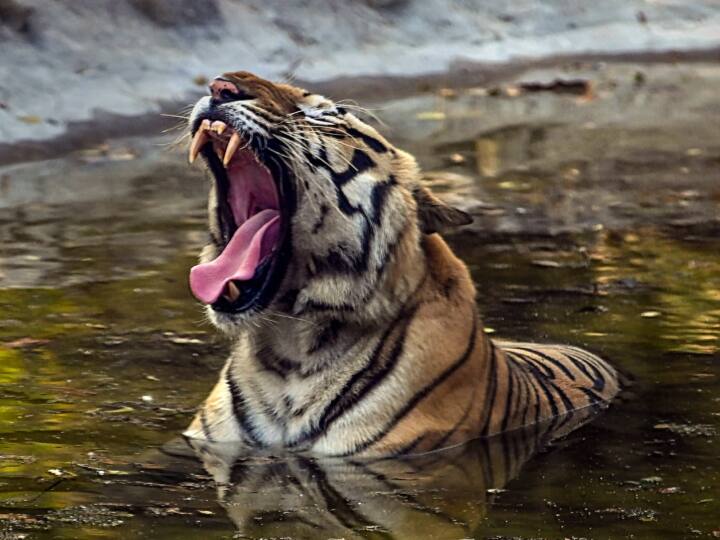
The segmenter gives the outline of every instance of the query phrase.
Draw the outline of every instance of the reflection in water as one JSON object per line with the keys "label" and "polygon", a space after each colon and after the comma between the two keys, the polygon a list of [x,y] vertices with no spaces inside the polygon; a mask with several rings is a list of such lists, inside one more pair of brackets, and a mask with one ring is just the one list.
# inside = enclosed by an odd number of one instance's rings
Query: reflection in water
{"label": "reflection in water", "polygon": [[480,137],[475,142],[475,149],[478,172],[481,177],[494,177],[498,174],[500,167],[500,159],[498,153],[498,142],[492,138],[486,137]]}
{"label": "reflection in water", "polygon": [[518,474],[524,463],[555,438],[563,436],[593,418],[600,409],[585,408],[549,422],[441,451],[398,459],[357,460],[319,459],[297,455],[269,456],[247,455],[236,445],[193,440],[188,441],[217,485],[219,501],[237,528],[241,538],[356,538],[439,539],[472,537],[486,515],[486,507],[494,495]]}
{"label": "reflection in water", "polygon": [[542,146],[549,126],[535,126],[522,124],[503,128],[498,130],[483,134],[474,141],[475,158],[477,166],[477,171],[481,178],[486,177],[494,178],[506,172],[510,172],[515,168],[523,168],[537,159],[543,157],[548,150]]}

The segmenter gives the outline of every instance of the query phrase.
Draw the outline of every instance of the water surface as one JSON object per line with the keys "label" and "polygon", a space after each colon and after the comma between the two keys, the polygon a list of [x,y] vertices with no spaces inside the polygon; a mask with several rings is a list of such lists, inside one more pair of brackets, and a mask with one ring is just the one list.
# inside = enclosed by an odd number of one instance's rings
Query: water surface
{"label": "water surface", "polygon": [[502,337],[575,343],[605,356],[637,380],[622,402],[570,435],[552,443],[532,433],[477,443],[418,463],[332,464],[287,457],[259,456],[226,473],[235,491],[217,490],[210,473],[191,460],[162,455],[158,448],[181,432],[213,384],[228,344],[212,330],[186,288],[187,272],[204,240],[204,182],[200,173],[186,170],[181,156],[144,142],[122,141],[107,149],[75,155],[62,162],[0,172],[3,202],[0,214],[0,538],[419,538],[687,538],[720,536],[720,181],[720,112],[709,89],[720,74],[713,66],[648,68],[640,80],[634,67],[580,68],[566,76],[589,76],[595,80],[595,96],[507,90],[513,86],[416,96],[381,106],[379,113],[393,128],[390,135],[418,154],[438,191],[477,215],[476,225],[448,239],[469,266],[478,286],[478,304],[489,330]]}

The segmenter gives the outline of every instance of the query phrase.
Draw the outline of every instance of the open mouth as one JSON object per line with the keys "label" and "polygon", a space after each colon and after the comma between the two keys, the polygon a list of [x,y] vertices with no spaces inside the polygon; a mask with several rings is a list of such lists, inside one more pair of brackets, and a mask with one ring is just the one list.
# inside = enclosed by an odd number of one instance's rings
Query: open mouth
{"label": "open mouth", "polygon": [[246,140],[230,126],[219,120],[204,119],[199,124],[192,139],[189,158],[192,163],[200,152],[207,160],[216,182],[217,217],[221,238],[216,239],[220,252],[214,260],[194,266],[190,273],[190,287],[194,297],[218,311],[236,313],[259,307],[270,300],[276,291],[285,265],[281,253],[288,221],[281,208],[282,172],[274,162],[266,164]]}

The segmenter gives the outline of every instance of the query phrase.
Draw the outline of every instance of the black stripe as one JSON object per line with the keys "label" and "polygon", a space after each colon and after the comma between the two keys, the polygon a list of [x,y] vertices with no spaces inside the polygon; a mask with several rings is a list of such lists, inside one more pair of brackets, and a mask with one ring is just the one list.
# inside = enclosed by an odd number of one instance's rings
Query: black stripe
{"label": "black stripe", "polygon": [[543,353],[538,350],[525,347],[515,346],[511,348],[525,351],[530,352],[538,356],[557,367],[559,369],[569,378],[574,381],[575,380],[575,376],[566,366],[556,359],[547,354]]}
{"label": "black stripe", "polygon": [[497,349],[493,341],[490,340],[491,353],[490,358],[490,364],[488,372],[488,383],[491,390],[489,402],[486,397],[486,406],[484,409],[485,414],[482,426],[481,435],[485,437],[488,435],[491,421],[494,410],[494,403],[497,391],[498,380],[497,379]]}
{"label": "black stripe", "polygon": [[495,487],[494,468],[492,465],[492,456],[490,449],[491,440],[485,439],[479,441],[479,447],[483,455],[483,459],[480,460],[484,479],[484,486],[489,487]]}
{"label": "black stripe", "polygon": [[360,212],[364,218],[364,223],[361,235],[361,246],[358,255],[350,255],[351,249],[339,247],[339,253],[332,249],[322,262],[318,262],[325,273],[361,273],[368,270],[371,251],[371,244],[376,234],[376,227],[381,225],[382,216],[390,190],[397,183],[392,174],[387,181],[376,183],[371,191],[372,216],[370,217],[361,209],[352,208],[351,213]]}
{"label": "black stripe", "polygon": [[300,369],[300,364],[292,360],[277,355],[269,346],[259,348],[254,355],[255,358],[263,369],[272,373],[283,379],[286,379],[288,375]]}
{"label": "black stripe", "polygon": [[[367,476],[371,476],[385,486],[386,490],[386,494],[399,500],[411,508],[417,511],[440,519],[448,523],[462,527],[468,533],[468,523],[458,521],[457,517],[448,514],[435,507],[428,506],[410,493],[402,485],[392,482],[385,474],[373,470],[365,463],[354,461],[349,461],[350,464],[360,469]],[[427,465],[421,468],[427,471],[432,469],[432,467]],[[409,460],[403,460],[403,463],[407,464]]]}
{"label": "black stripe", "polygon": [[[551,409],[553,418],[560,414],[555,397],[552,391],[553,389],[563,403],[566,411],[572,410],[576,407],[561,388],[553,382],[554,377],[548,377],[545,370],[540,370],[536,362],[532,361],[526,364],[534,376],[534,380],[543,391],[547,397],[547,401]],[[524,350],[530,353],[537,353],[537,351],[518,347],[518,349]],[[539,356],[545,356],[540,354]]]}
{"label": "black stripe", "polygon": [[211,435],[210,428],[208,423],[206,409],[204,405],[200,413],[200,422],[204,437],[210,442],[215,442]]}
{"label": "black stripe", "polygon": [[513,376],[517,385],[518,391],[516,394],[516,399],[513,405],[512,419],[514,427],[518,427],[518,418],[520,414],[527,405],[527,393],[526,386],[521,376],[521,374],[517,369],[513,368]]}
{"label": "black stripe", "polygon": [[584,392],[588,397],[590,401],[591,404],[594,405],[600,403],[607,403],[607,401],[605,400],[590,389],[586,388],[581,388],[580,390]]}
{"label": "black stripe", "polygon": [[345,453],[335,456],[338,457],[350,455],[364,450],[384,438],[389,432],[394,427],[424,399],[428,395],[436,388],[443,383],[453,374],[468,361],[475,347],[477,334],[477,315],[475,312],[473,315],[471,332],[467,347],[461,356],[432,381],[413,396],[411,400],[407,402],[405,406],[396,413],[393,417],[383,428],[383,429],[359,445],[354,449]]}
{"label": "black stripe", "polygon": [[[575,409],[576,407],[563,390],[553,382],[554,377],[548,378],[546,374],[538,368],[537,364],[534,361],[527,364],[529,368],[535,375],[535,380],[546,396],[547,400],[552,412],[552,418],[556,417],[560,414],[555,395],[562,401],[566,412]],[[536,351],[519,347],[519,349],[528,351],[530,353],[538,353]],[[538,356],[545,356],[540,354]]]}
{"label": "black stripe", "polygon": [[524,364],[530,368],[543,373],[545,377],[551,379],[555,378],[555,374],[550,367],[531,357],[526,354],[512,350],[505,350],[506,355],[513,357],[519,362]]}
{"label": "black stripe", "polygon": [[511,465],[513,461],[511,446],[512,441],[512,437],[504,436],[500,436],[498,442],[500,446],[501,450],[503,477],[503,482],[506,483],[510,477]]}
{"label": "black stripe", "polygon": [[330,169],[331,177],[334,183],[339,187],[346,183],[356,176],[375,166],[375,162],[370,158],[368,154],[360,150],[355,149],[350,163],[348,167],[345,171],[338,173]]}
{"label": "black stripe", "polygon": [[378,525],[370,521],[362,514],[354,509],[352,502],[331,485],[324,470],[311,460],[303,458],[302,463],[310,472],[325,501],[327,509],[342,525],[354,531],[361,527],[366,528],[370,538],[375,536],[380,538],[393,539],[392,535],[382,531],[377,530]]}
{"label": "black stripe", "polygon": [[273,405],[267,400],[265,398],[261,388],[256,382],[252,382],[251,385],[257,402],[262,410],[261,414],[258,411],[258,407],[254,407],[254,412],[259,416],[263,413],[268,418],[271,425],[282,425],[283,428],[287,427],[284,425],[285,419],[280,416],[274,405]]}
{"label": "black stripe", "polygon": [[458,421],[454,424],[452,428],[443,435],[428,451],[433,451],[441,449],[448,443],[468,417],[475,403],[475,401],[478,385],[474,385],[472,393],[468,403],[463,413]]}
{"label": "black stripe", "polygon": [[535,417],[532,423],[536,425],[540,420],[540,412],[541,404],[540,397],[537,386],[536,387],[537,378],[530,373],[526,372],[526,381],[532,391],[535,407]]}
{"label": "black stripe", "polygon": [[362,139],[365,144],[377,153],[382,153],[387,152],[387,148],[381,141],[354,128],[347,128],[346,133],[352,137]]}
{"label": "black stripe", "polygon": [[[587,364],[585,360],[580,357],[576,357],[568,351],[564,351],[564,355],[581,371],[585,374],[585,376],[593,382],[593,389],[601,391],[604,389],[605,383],[605,379],[595,366]],[[593,371],[596,376],[590,373],[589,369]]]}
{"label": "black stripe", "polygon": [[501,424],[501,431],[506,431],[510,420],[512,408],[512,398],[515,397],[515,379],[514,372],[509,363],[506,363],[507,375],[507,393],[502,423]]}
{"label": "black stripe", "polygon": [[295,289],[291,289],[281,295],[277,300],[277,302],[289,310],[293,310],[292,309],[295,303],[299,294],[299,290]]}
{"label": "black stripe", "polygon": [[319,151],[320,155],[319,157],[315,157],[309,149],[303,151],[306,163],[311,169],[315,170],[321,168],[326,170],[331,173],[333,172],[328,163],[327,151],[322,143]]}
{"label": "black stripe", "polygon": [[544,374],[533,365],[529,363],[529,367],[532,373],[535,375],[534,380],[536,382],[547,398],[547,402],[549,405],[552,413],[552,417],[558,416],[559,411],[556,402],[551,392],[548,388],[547,383],[547,379]]}
{"label": "black stripe", "polygon": [[528,425],[527,416],[530,410],[531,398],[531,387],[528,381],[529,374],[523,369],[521,369],[517,374],[521,381],[524,391],[524,398],[520,408],[522,409],[522,414],[521,427]]}
{"label": "black stripe", "polygon": [[553,383],[549,382],[560,398],[564,405],[567,413],[568,412],[578,408],[579,405],[574,404],[563,389]]}
{"label": "black stripe", "polygon": [[[325,409],[313,429],[292,443],[293,446],[312,440],[328,430],[336,420],[348,412],[378,385],[382,382],[393,369],[402,353],[408,329],[415,314],[415,309],[408,313],[402,313],[389,327],[382,336],[375,348],[368,362],[352,376]],[[396,337],[388,354],[385,347],[391,337]]]}
{"label": "black stripe", "polygon": [[392,187],[394,187],[397,183],[395,176],[391,174],[388,177],[386,181],[376,183],[373,187],[371,198],[373,213],[372,219],[371,220],[373,224],[378,225],[381,223],[382,214],[385,206],[388,195]]}
{"label": "black stripe", "polygon": [[407,444],[399,448],[392,451],[392,456],[404,456],[412,453],[426,438],[426,434],[421,434],[413,439]]}
{"label": "black stripe", "polygon": [[330,208],[326,203],[322,203],[319,210],[320,214],[317,221],[313,226],[312,230],[312,234],[317,234],[323,226],[326,218],[330,209]]}
{"label": "black stripe", "polygon": [[344,326],[343,322],[337,319],[333,319],[326,325],[325,325],[319,333],[315,335],[313,343],[309,348],[307,352],[308,356],[312,355],[318,352],[322,349],[326,348],[334,344],[338,337],[341,330]]}
{"label": "black stripe", "polygon": [[311,259],[315,270],[312,274],[313,276],[328,275],[335,275],[358,274],[366,270],[369,257],[369,251],[366,247],[368,235],[366,226],[362,239],[363,247],[358,254],[354,254],[350,248],[344,243],[340,243],[334,248],[328,250],[326,255],[321,258],[312,254]]}
{"label": "black stripe", "polygon": [[594,354],[579,348],[572,348],[583,353],[587,357],[588,361],[592,363],[599,371],[603,372],[608,379],[613,380],[617,378],[617,374],[615,370],[602,358]]}
{"label": "black stripe", "polygon": [[[357,253],[353,253],[352,249],[345,245],[339,245],[329,250],[323,258],[313,256],[313,262],[316,268],[315,275],[359,274],[368,271],[370,257],[372,252],[371,245],[377,231],[376,227],[381,225],[383,213],[390,190],[397,184],[394,176],[390,175],[386,181],[376,183],[373,187],[371,194],[372,216],[368,216],[362,208],[353,207],[338,187],[339,207],[345,214],[352,215],[360,212],[364,219],[363,228],[361,234],[361,245]],[[387,249],[383,261],[387,258],[390,249]]]}
{"label": "black stripe", "polygon": [[340,303],[335,305],[315,300],[308,300],[304,302],[305,305],[298,315],[301,315],[309,310],[324,311],[340,311],[353,312],[357,309],[355,305],[346,303]]}
{"label": "black stripe", "polygon": [[245,408],[245,399],[238,385],[231,375],[232,364],[226,371],[226,381],[231,395],[232,407],[233,413],[241,429],[253,445],[260,446],[264,445],[256,438],[253,427],[247,416]]}
{"label": "black stripe", "polygon": [[514,432],[509,435],[511,436],[506,437],[510,445],[510,459],[505,470],[505,478],[510,479],[513,472],[518,462],[522,461],[522,456],[525,454],[522,451],[522,445],[520,441],[520,433]]}
{"label": "black stripe", "polygon": [[[352,298],[354,304],[344,303],[335,306],[322,301],[314,300],[306,300],[305,304],[301,310],[294,314],[301,315],[311,310],[326,311],[355,312],[358,306],[364,305],[370,303],[373,297],[381,290],[377,287],[372,286],[384,272],[387,262],[393,258],[400,243],[398,236],[387,246],[385,257],[382,262],[375,270],[374,280],[369,278],[362,282],[366,290],[361,297]],[[420,282],[416,289],[419,290],[425,283],[429,274],[426,269]]]}
{"label": "black stripe", "polygon": [[579,354],[581,358],[585,357],[585,362],[593,367],[599,378],[605,383],[605,377],[602,372],[604,371],[610,380],[616,378],[612,373],[608,371],[608,364],[599,357],[580,348],[572,347],[567,347],[567,350],[571,350]]}
{"label": "black stripe", "polygon": [[267,122],[271,125],[276,124],[283,118],[273,114],[259,107],[254,106],[250,104],[245,104],[244,107],[251,112],[261,118]]}

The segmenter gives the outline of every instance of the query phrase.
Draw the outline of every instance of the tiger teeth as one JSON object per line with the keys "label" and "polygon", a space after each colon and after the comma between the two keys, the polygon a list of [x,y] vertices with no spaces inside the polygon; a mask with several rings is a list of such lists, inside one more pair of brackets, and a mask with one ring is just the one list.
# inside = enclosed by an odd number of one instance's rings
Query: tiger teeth
{"label": "tiger teeth", "polygon": [[194,137],[192,141],[190,146],[188,159],[191,164],[195,161],[200,150],[209,139],[207,133],[206,135],[206,130],[210,129],[210,120],[203,120]]}
{"label": "tiger teeth", "polygon": [[225,167],[229,164],[234,154],[240,146],[241,139],[239,134],[233,133],[227,146],[223,159],[223,163]]}
{"label": "tiger teeth", "polygon": [[225,295],[230,302],[234,302],[238,299],[240,295],[240,291],[238,287],[231,281],[227,285],[227,291]]}
{"label": "tiger teeth", "polygon": [[221,121],[213,121],[210,127],[211,131],[212,131],[220,135],[227,129],[227,124]]}
{"label": "tiger teeth", "polygon": [[[205,118],[202,122],[194,136],[190,146],[188,159],[191,164],[195,161],[201,149],[210,139],[209,134],[214,134],[221,135],[228,130],[228,125],[221,121],[211,121]],[[241,141],[241,136],[233,131],[224,153],[221,148],[216,146],[215,151],[226,167],[229,164],[240,145]]]}

